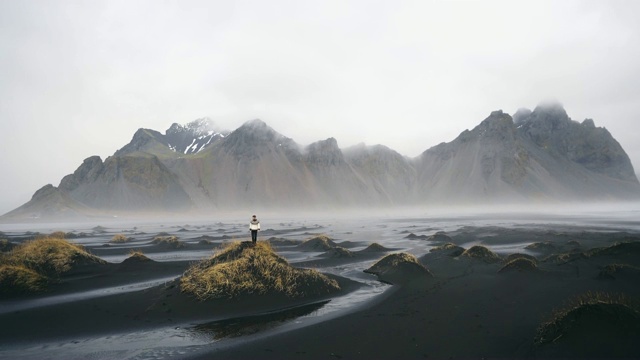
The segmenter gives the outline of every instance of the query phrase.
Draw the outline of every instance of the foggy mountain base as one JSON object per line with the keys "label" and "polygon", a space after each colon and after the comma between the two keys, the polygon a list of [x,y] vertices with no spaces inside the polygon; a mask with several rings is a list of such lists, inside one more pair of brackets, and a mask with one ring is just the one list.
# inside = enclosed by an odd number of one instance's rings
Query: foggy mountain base
{"label": "foggy mountain base", "polygon": [[360,145],[341,150],[333,137],[304,147],[276,131],[260,120],[249,121],[233,132],[217,130],[212,122],[200,119],[185,126],[174,124],[164,134],[148,129],[139,129],[130,142],[104,161],[96,156],[87,158],[74,173],[64,177],[57,188],[49,184],[37,191],[28,203],[4,215],[3,219],[82,218],[112,214],[151,213],[197,213],[246,209],[267,209],[271,211],[440,206],[531,204],[640,200],[640,185],[628,156],[620,145],[606,129],[597,127],[590,118],[581,123],[571,120],[560,104],[543,104],[533,110],[521,109],[513,117],[501,111],[495,111],[472,130],[465,130],[453,141],[432,147],[415,158],[408,158],[383,145]]}

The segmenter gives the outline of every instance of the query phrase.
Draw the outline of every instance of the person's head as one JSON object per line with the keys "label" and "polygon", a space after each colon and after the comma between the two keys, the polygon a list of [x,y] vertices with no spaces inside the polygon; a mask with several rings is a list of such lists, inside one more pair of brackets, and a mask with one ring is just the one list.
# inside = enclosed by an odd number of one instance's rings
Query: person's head
{"label": "person's head", "polygon": [[255,220],[257,218],[256,215],[253,215],[252,218],[253,219]]}

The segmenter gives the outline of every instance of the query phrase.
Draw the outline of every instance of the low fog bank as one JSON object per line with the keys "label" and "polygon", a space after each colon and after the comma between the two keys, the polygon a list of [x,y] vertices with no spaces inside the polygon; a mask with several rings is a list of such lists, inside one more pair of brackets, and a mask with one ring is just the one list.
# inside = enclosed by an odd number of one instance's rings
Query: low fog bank
{"label": "low fog bank", "polygon": [[587,224],[592,221],[623,223],[640,223],[640,202],[592,202],[590,203],[553,203],[494,205],[481,204],[467,205],[447,205],[437,204],[421,206],[371,207],[363,208],[297,209],[274,209],[262,208],[220,211],[194,211],[171,213],[135,212],[82,218],[28,219],[0,219],[0,231],[51,229],[66,229],[81,228],[91,225],[132,227],[147,224],[164,224],[168,225],[214,223],[244,223],[249,221],[251,216],[255,214],[265,227],[276,228],[284,222],[319,222],[339,220],[345,222],[353,222],[354,227],[358,227],[358,220],[370,220],[380,219],[381,223],[385,221],[418,219],[422,221],[432,219],[449,219],[461,221],[488,220],[553,222],[560,221]]}

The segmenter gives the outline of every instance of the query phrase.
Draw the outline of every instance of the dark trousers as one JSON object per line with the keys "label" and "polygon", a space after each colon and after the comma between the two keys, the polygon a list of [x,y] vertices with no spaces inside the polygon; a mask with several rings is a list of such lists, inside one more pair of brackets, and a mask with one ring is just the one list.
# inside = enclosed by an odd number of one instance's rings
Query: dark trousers
{"label": "dark trousers", "polygon": [[257,236],[258,230],[251,230],[252,243],[253,242],[255,243],[257,240]]}

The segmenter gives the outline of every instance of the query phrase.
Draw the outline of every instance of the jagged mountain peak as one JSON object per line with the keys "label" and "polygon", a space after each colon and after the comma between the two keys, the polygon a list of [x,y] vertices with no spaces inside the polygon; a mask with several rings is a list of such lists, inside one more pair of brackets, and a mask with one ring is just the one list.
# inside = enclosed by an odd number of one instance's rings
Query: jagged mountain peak
{"label": "jagged mountain peak", "polygon": [[210,118],[204,117],[195,120],[184,125],[174,123],[165,133],[165,137],[167,145],[174,152],[185,154],[194,154],[200,152],[210,145],[227,136],[229,132],[225,130],[221,130]]}
{"label": "jagged mountain peak", "polygon": [[534,110],[528,120],[533,121],[540,123],[545,123],[555,128],[565,126],[570,120],[570,119],[566,111],[562,105],[558,102],[550,101],[539,103]]}
{"label": "jagged mountain peak", "polygon": [[496,130],[504,128],[511,128],[513,124],[513,120],[509,114],[505,113],[501,110],[494,111],[475,128],[474,131],[477,129],[488,130]]}
{"label": "jagged mountain peak", "polygon": [[269,142],[273,141],[290,140],[289,138],[279,133],[260,119],[255,119],[246,122],[228,136],[232,139],[241,138],[248,141]]}
{"label": "jagged mountain peak", "polygon": [[254,157],[261,152],[272,150],[277,148],[286,150],[293,149],[298,149],[298,145],[291,139],[279,133],[268,125],[263,121],[259,119],[255,119],[246,122],[227,136],[221,144],[225,151],[236,156],[243,156]]}
{"label": "jagged mountain peak", "polygon": [[196,136],[207,135],[211,135],[214,133],[223,133],[228,132],[221,129],[208,117],[203,117],[205,118],[200,118],[183,125],[177,123],[173,123],[170,128],[166,130],[165,135],[169,136],[170,134],[186,133],[184,132],[190,133]]}
{"label": "jagged mountain peak", "polygon": [[514,114],[512,117],[515,124],[519,124],[521,123],[530,116],[532,112],[530,109],[526,108],[519,108]]}
{"label": "jagged mountain peak", "polygon": [[167,145],[164,139],[164,135],[157,131],[143,128],[139,128],[134,134],[131,141],[123,147],[115,152],[114,156],[124,156],[124,155],[140,151],[141,152],[152,152],[160,148],[166,148]]}
{"label": "jagged mountain peak", "polygon": [[384,145],[367,146],[363,143],[341,150],[335,138],[328,138],[303,147],[276,131],[260,119],[248,121],[231,133],[215,133],[215,123],[205,117],[184,125],[174,124],[164,134],[148,129],[139,129],[128,144],[104,161],[96,156],[87,158],[74,173],[64,177],[57,188],[49,185],[36,192],[33,199],[11,215],[39,217],[50,212],[85,213],[96,210],[175,210],[179,208],[216,209],[236,208],[241,204],[260,204],[271,207],[352,205],[363,206],[378,204],[424,204],[435,201],[450,203],[478,201],[526,201],[530,199],[623,199],[640,197],[640,186],[628,156],[606,129],[597,127],[591,118],[580,123],[570,119],[561,104],[556,103],[540,103],[534,110],[520,109],[512,116],[500,110],[494,111],[473,129],[464,131],[453,141],[442,143],[410,160]]}

